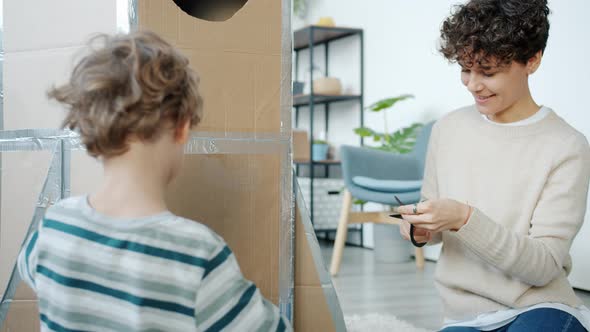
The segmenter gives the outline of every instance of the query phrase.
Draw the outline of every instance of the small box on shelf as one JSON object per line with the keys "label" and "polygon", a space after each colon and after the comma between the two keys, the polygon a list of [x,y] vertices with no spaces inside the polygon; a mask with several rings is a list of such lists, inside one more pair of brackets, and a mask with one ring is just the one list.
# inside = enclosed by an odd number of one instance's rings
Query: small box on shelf
{"label": "small box on shelf", "polygon": [[308,135],[307,131],[303,130],[299,130],[295,129],[293,132],[293,161],[296,163],[309,162],[310,156],[310,148]]}

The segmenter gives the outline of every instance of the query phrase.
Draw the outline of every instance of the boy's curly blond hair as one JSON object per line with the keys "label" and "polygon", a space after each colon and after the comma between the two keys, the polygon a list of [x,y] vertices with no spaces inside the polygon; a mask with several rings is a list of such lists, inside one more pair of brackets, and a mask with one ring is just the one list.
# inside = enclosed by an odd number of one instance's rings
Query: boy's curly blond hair
{"label": "boy's curly blond hair", "polygon": [[199,79],[195,72],[190,68],[188,59],[168,43],[153,32],[140,31],[132,33],[113,36],[102,35],[92,38],[89,43],[90,53],[82,58],[75,67],[68,83],[50,90],[48,96],[66,105],[69,111],[63,123],[63,127],[78,131],[90,155],[105,158],[121,155],[129,149],[129,139],[138,139],[144,141],[154,141],[166,129],[177,128],[189,121],[191,127],[196,126],[202,118],[202,99],[198,91]]}

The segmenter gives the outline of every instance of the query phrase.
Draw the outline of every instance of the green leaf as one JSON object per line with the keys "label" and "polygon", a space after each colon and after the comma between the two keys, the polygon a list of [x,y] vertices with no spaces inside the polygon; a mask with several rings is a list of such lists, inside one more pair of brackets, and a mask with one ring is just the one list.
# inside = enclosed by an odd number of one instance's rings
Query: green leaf
{"label": "green leaf", "polygon": [[363,200],[357,199],[355,199],[353,203],[353,204],[358,205],[362,205],[364,204],[368,202]]}
{"label": "green leaf", "polygon": [[355,128],[354,131],[356,134],[362,137],[366,137],[373,136],[376,134],[372,129],[365,127],[361,127],[359,128]]}
{"label": "green leaf", "polygon": [[397,151],[399,151],[399,153],[404,154],[411,152],[413,150],[410,148],[401,148]]}
{"label": "green leaf", "polygon": [[382,110],[390,108],[395,104],[400,101],[412,98],[414,98],[414,96],[410,94],[406,94],[396,97],[383,99],[365,108],[369,109],[374,112],[378,112]]}
{"label": "green leaf", "polygon": [[[402,154],[411,152],[415,145],[417,135],[419,132],[422,125],[413,124],[409,127],[400,128],[392,134],[384,135],[386,134],[381,134],[378,136],[381,140],[383,142],[381,146],[375,147],[375,149],[389,152]],[[375,135],[373,138],[376,139]]]}
{"label": "green leaf", "polygon": [[423,124],[419,123],[416,123],[412,124],[409,128],[415,129],[422,128],[423,126]]}

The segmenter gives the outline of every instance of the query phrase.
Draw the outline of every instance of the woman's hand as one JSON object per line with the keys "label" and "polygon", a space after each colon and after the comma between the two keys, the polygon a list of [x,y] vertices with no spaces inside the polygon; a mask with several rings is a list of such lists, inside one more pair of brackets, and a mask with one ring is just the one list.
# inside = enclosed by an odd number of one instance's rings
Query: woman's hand
{"label": "woman's hand", "polygon": [[[450,199],[441,199],[439,200],[431,200],[422,202],[415,205],[406,205],[398,207],[397,211],[402,214],[402,218],[410,224],[412,224],[416,227],[415,234],[415,238],[417,242],[423,242],[418,239],[417,235],[419,230],[428,231],[431,233],[436,233],[448,230],[457,231],[465,224],[471,215],[472,209],[469,205]],[[405,227],[403,222],[399,232]],[[409,225],[406,225],[408,235],[409,233]]]}
{"label": "woman's hand", "polygon": [[[432,239],[432,234],[430,231],[420,228],[416,227],[414,231],[414,238],[417,243],[426,243],[431,241]],[[410,223],[404,220],[402,220],[400,224],[400,233],[403,238],[409,241],[410,241]]]}

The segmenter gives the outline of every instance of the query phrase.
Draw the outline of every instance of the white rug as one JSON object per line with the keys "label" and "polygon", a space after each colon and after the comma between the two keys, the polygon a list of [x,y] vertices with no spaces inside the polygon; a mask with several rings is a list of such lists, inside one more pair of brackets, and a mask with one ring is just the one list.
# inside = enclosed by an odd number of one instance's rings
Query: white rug
{"label": "white rug", "polygon": [[388,315],[372,313],[373,314],[345,316],[345,321],[348,332],[393,332],[397,331],[406,332],[428,332],[428,330],[416,327],[391,315]]}

